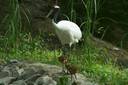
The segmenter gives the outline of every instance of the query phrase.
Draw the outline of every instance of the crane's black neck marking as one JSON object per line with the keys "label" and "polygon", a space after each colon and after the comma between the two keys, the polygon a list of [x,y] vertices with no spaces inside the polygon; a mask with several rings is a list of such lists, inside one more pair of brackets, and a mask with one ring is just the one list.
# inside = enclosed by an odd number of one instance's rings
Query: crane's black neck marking
{"label": "crane's black neck marking", "polygon": [[47,17],[48,17],[54,21],[56,24],[57,22],[57,20],[60,10],[59,6],[54,6],[53,8],[49,13]]}

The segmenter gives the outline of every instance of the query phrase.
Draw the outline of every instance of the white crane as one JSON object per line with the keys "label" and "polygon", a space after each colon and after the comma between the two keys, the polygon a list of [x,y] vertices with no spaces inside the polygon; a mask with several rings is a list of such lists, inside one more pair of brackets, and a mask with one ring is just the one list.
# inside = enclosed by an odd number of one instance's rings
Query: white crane
{"label": "white crane", "polygon": [[71,44],[78,43],[82,36],[82,33],[78,25],[73,22],[66,20],[62,20],[56,23],[56,20],[58,16],[60,9],[60,7],[56,5],[55,5],[52,10],[51,10],[47,16],[48,17],[52,19],[52,22],[55,27],[55,31],[62,45],[69,44],[70,47],[73,45]]}

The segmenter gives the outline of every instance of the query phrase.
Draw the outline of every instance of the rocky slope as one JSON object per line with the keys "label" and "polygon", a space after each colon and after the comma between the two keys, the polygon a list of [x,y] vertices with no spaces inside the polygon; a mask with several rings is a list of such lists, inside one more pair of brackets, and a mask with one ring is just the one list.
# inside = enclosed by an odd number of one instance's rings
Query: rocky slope
{"label": "rocky slope", "polygon": [[53,65],[38,63],[30,63],[22,62],[15,60],[10,60],[8,63],[0,65],[0,85],[100,85],[97,83],[92,81],[85,76],[79,73],[76,73],[76,78],[72,77],[71,79],[71,75],[65,74],[62,72],[62,68],[57,66]]}

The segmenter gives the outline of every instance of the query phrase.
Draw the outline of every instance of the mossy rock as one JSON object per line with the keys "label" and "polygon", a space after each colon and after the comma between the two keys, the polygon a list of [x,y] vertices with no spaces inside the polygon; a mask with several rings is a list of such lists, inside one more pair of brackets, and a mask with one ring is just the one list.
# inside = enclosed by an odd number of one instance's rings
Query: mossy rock
{"label": "mossy rock", "polygon": [[96,49],[100,49],[101,54],[103,54],[107,56],[107,57],[113,59],[111,60],[121,66],[126,67],[128,67],[128,52],[125,50],[115,46],[110,43],[104,41],[95,37],[91,36],[86,38],[88,39],[86,40],[88,44],[92,46],[98,48]]}

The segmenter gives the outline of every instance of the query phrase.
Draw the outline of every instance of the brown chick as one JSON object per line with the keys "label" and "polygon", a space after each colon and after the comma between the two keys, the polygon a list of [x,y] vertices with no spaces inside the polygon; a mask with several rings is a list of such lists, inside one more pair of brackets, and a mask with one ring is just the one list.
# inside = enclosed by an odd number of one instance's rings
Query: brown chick
{"label": "brown chick", "polygon": [[68,62],[68,58],[66,56],[62,55],[63,56],[58,57],[58,60],[61,64],[62,62],[62,72],[67,73],[64,69],[65,69],[65,66]]}
{"label": "brown chick", "polygon": [[63,64],[67,64],[68,62],[68,58],[66,56],[62,55],[63,56],[58,57],[58,61]]}
{"label": "brown chick", "polygon": [[65,66],[67,70],[71,76],[72,79],[73,74],[77,80],[77,78],[75,74],[78,72],[78,67],[74,65],[68,64],[66,65]]}

